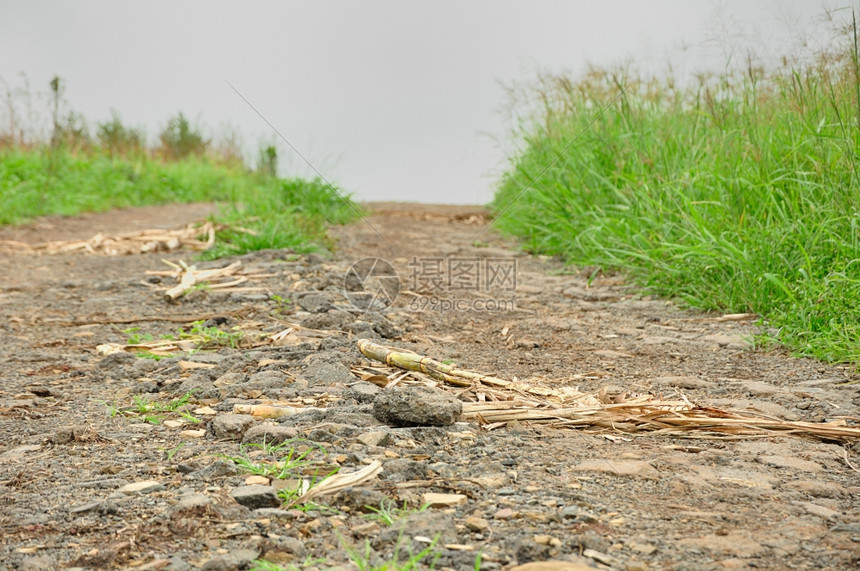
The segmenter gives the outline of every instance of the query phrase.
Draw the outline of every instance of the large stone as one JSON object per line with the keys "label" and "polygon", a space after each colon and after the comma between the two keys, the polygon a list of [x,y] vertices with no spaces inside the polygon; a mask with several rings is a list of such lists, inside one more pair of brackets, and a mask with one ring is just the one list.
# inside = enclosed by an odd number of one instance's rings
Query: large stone
{"label": "large stone", "polygon": [[356,381],[356,377],[352,375],[348,367],[340,363],[332,362],[315,362],[310,364],[301,376],[308,382],[308,386],[324,385],[326,386],[340,383],[345,385]]}
{"label": "large stone", "polygon": [[236,502],[250,509],[254,509],[276,507],[280,505],[281,501],[278,497],[275,490],[272,486],[256,485],[249,485],[236,488],[230,494]]}
{"label": "large stone", "polygon": [[165,489],[164,485],[156,480],[151,480],[149,481],[144,481],[131,483],[124,486],[117,491],[127,495],[144,494]]}
{"label": "large stone", "polygon": [[212,421],[210,425],[210,432],[217,438],[221,438],[238,440],[242,438],[247,430],[253,425],[255,421],[251,415],[224,413],[216,416]]}
{"label": "large stone", "polygon": [[397,426],[444,426],[451,425],[459,419],[462,412],[462,402],[451,395],[438,389],[420,386],[398,387],[380,392],[374,399],[373,414],[379,421]]}
{"label": "large stone", "polygon": [[277,445],[293,439],[298,436],[298,431],[296,428],[277,425],[263,424],[257,424],[249,429],[245,432],[242,440],[243,444],[262,444]]}

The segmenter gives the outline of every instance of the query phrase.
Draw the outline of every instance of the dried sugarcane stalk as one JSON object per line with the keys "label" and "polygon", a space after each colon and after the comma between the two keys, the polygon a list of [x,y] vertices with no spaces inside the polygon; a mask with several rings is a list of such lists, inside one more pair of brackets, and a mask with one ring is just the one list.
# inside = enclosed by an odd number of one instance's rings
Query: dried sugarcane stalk
{"label": "dried sugarcane stalk", "polygon": [[180,260],[179,265],[170,262],[166,260],[161,261],[176,268],[179,270],[180,284],[168,290],[164,295],[165,300],[169,301],[173,301],[190,290],[198,284],[215,277],[219,277],[233,274],[241,265],[241,261],[237,261],[227,266],[222,268],[203,270],[199,270],[194,266],[189,266]]}
{"label": "dried sugarcane stalk", "polygon": [[471,380],[499,387],[510,387],[512,383],[505,380],[458,368],[452,365],[448,365],[414,353],[401,352],[363,339],[358,341],[358,348],[361,353],[368,357],[385,363],[390,366],[424,373],[435,379],[457,386],[468,387],[472,385]]}

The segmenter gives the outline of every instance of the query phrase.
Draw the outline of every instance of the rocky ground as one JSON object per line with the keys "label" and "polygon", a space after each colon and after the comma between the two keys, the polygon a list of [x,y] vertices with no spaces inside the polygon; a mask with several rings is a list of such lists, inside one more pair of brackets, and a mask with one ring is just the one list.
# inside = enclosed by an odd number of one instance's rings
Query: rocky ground
{"label": "rocky ground", "polygon": [[[163,299],[171,279],[146,272],[169,269],[160,259],[194,261],[188,251],[130,256],[0,254],[0,427],[0,567],[11,569],[249,569],[260,559],[301,569],[372,568],[394,560],[439,569],[695,569],[854,569],[860,561],[859,445],[792,435],[734,438],[709,432],[627,432],[518,422],[487,424],[455,418],[462,401],[493,397],[492,389],[428,390],[428,377],[397,372],[358,353],[356,341],[365,339],[531,386],[622,398],[661,394],[709,406],[819,423],[860,415],[856,370],[751,349],[747,341],[756,331],[754,320],[691,312],[638,293],[619,278],[586,271],[570,276],[556,260],[518,254],[513,244],[488,231],[475,240],[489,221],[481,208],[377,204],[366,221],[333,230],[339,248],[333,257],[265,251],[237,258],[251,279],[231,290],[200,287],[171,304]],[[28,242],[89,238],[93,233],[176,226],[209,213],[210,205],[191,205],[44,220],[28,227],[0,229],[0,239]],[[369,257],[387,260],[399,275],[396,301],[373,312],[356,308],[356,282],[390,295],[391,274],[358,262]],[[157,359],[103,347],[164,340],[169,336],[205,347]],[[369,478],[343,490],[296,501],[308,484],[364,470]],[[243,406],[273,404],[296,409],[278,419],[243,413]],[[221,267],[234,260],[197,263],[199,267]],[[406,410],[395,401],[407,394]]]}

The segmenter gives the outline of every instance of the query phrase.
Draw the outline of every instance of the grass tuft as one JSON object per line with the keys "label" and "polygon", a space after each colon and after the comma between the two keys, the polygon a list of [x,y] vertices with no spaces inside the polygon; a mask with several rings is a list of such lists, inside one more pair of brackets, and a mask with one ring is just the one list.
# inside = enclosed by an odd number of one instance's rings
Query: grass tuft
{"label": "grass tuft", "polygon": [[754,65],[715,76],[704,76],[687,88],[672,80],[625,71],[594,70],[577,81],[558,76],[543,76],[533,92],[541,108],[535,119],[518,130],[521,149],[500,182],[493,204],[499,229],[521,237],[531,251],[561,255],[570,263],[622,270],[648,290],[705,310],[760,313],[773,332],[760,342],[782,344],[798,354],[833,362],[860,363],[860,177],[860,103],[855,26],[848,22],[839,49],[807,57],[805,63],[768,70]]}

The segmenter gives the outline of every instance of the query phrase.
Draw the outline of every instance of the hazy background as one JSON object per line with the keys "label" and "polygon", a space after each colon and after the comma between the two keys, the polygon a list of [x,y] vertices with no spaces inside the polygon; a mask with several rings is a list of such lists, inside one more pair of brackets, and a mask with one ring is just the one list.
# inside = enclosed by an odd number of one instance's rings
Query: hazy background
{"label": "hazy background", "polygon": [[[670,62],[681,77],[703,67],[723,66],[729,57],[742,57],[746,45],[775,54],[810,40],[812,25],[828,6],[842,5],[808,0],[727,0],[720,2],[679,0],[414,2],[410,1],[220,2],[13,1],[0,0],[0,75],[11,87],[23,85],[19,73],[25,73],[34,91],[45,91],[54,74],[65,79],[70,106],[91,121],[106,120],[115,108],[126,124],[145,127],[151,141],[176,111],[202,123],[212,137],[231,126],[242,133],[250,158],[262,141],[276,141],[270,129],[225,82],[226,78],[327,178],[362,199],[460,203],[487,203],[510,146],[505,115],[506,91],[499,85],[532,78],[538,70],[581,72],[588,62],[606,66],[634,60],[642,67],[663,70]],[[285,174],[309,175],[310,171],[281,143]]]}

